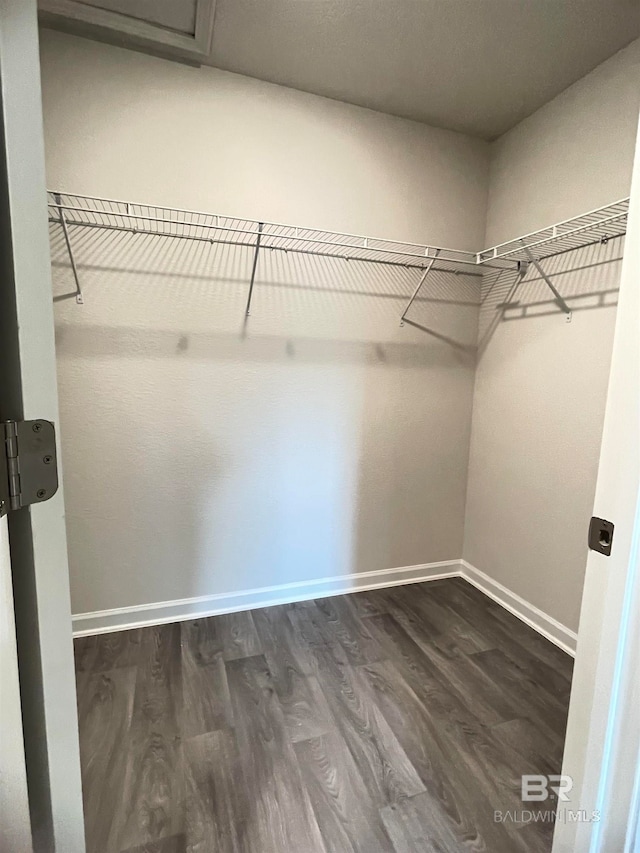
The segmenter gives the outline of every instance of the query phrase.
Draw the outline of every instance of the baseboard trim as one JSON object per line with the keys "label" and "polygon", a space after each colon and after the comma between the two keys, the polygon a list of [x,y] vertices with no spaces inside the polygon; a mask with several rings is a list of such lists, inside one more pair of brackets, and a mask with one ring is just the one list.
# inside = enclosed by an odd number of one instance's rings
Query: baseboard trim
{"label": "baseboard trim", "polygon": [[577,634],[464,560],[451,560],[406,567],[387,569],[252,589],[236,592],[139,605],[78,614],[72,617],[73,636],[78,637],[113,632],[151,625],[175,622],[336,595],[460,576],[571,656],[575,656]]}
{"label": "baseboard trim", "polygon": [[577,639],[577,634],[527,601],[464,560],[460,560],[461,574],[466,580],[564,651],[575,658]]}
{"label": "baseboard trim", "polygon": [[387,569],[252,589],[236,592],[132,606],[77,614],[72,617],[73,636],[78,637],[113,632],[151,625],[175,622],[204,617],[354,592],[460,576],[460,560],[452,560],[413,566]]}

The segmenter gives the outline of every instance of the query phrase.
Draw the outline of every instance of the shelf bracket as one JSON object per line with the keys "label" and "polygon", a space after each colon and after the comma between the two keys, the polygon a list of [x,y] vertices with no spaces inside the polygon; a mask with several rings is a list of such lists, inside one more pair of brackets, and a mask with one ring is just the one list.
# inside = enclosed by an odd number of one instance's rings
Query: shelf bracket
{"label": "shelf bracket", "polygon": [[[526,276],[529,268],[529,261],[519,260],[515,269],[516,271],[516,276],[512,285],[506,301],[497,306],[504,316],[504,312],[511,307],[515,307],[515,305],[512,301],[521,283]],[[490,289],[490,293],[496,282],[494,282]],[[498,277],[498,280],[502,274],[502,271]]]}
{"label": "shelf bracket", "polygon": [[554,295],[555,296],[555,300],[560,309],[565,313],[567,322],[571,322],[572,316],[572,311],[549,277],[545,272],[540,264],[532,254],[528,246],[523,244],[524,250],[531,264],[533,265]]}
{"label": "shelf bracket", "polygon": [[411,306],[417,297],[436,260],[440,250],[436,250],[435,254],[424,269],[423,275],[421,277],[400,318],[400,326],[404,326],[404,322]]}
{"label": "shelf bracket", "polygon": [[250,314],[251,304],[257,266],[264,223],[260,222],[258,225],[258,231],[254,251],[254,255],[250,282],[245,314],[247,318]]}
{"label": "shelf bracket", "polygon": [[55,197],[60,219],[60,223],[62,228],[65,241],[76,286],[76,292],[75,296],[77,304],[83,304],[83,297],[78,274],[75,262],[72,246],[69,235],[68,228],[63,211],[60,194],[56,193]]}

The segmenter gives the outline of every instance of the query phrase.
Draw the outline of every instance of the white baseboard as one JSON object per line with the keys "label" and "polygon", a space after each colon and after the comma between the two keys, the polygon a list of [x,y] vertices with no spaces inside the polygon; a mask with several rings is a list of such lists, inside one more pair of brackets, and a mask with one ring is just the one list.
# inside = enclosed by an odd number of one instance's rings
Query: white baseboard
{"label": "white baseboard", "polygon": [[149,625],[168,623],[312,599],[353,592],[460,576],[460,560],[453,560],[406,567],[388,569],[246,590],[238,592],[227,593],[77,614],[72,617],[73,635],[77,637],[124,630]]}
{"label": "white baseboard", "polygon": [[464,560],[460,560],[461,576],[506,609],[570,655],[575,657],[577,634],[562,624],[502,585]]}
{"label": "white baseboard", "polygon": [[78,637],[124,630],[150,625],[168,623],[348,593],[460,576],[570,655],[575,656],[577,634],[523,599],[464,560],[452,560],[412,566],[388,569],[219,594],[77,614],[72,617],[74,637]]}

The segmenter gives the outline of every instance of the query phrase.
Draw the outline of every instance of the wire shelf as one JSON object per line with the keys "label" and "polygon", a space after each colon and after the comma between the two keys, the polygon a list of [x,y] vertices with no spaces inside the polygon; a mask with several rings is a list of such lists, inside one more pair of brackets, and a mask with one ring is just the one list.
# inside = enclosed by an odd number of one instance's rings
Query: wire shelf
{"label": "wire shelf", "polygon": [[527,261],[533,259],[537,261],[600,242],[605,243],[626,233],[629,199],[627,198],[576,217],[490,248],[477,254],[479,264],[500,260]]}
{"label": "wire shelf", "polygon": [[400,318],[410,323],[407,313],[418,296],[428,276],[433,272],[462,274],[481,278],[488,268],[515,270],[522,279],[530,262],[534,265],[552,292],[559,307],[570,319],[572,311],[540,264],[544,259],[598,243],[605,243],[626,233],[629,199],[622,200],[477,253],[428,245],[390,240],[165,207],[50,191],[48,195],[49,221],[62,227],[76,286],[75,299],[80,304],[83,300],[80,278],[75,262],[70,229],[81,228],[118,231],[249,248],[254,251],[245,315],[249,317],[259,255],[263,251],[292,253],[387,265],[420,270],[422,274]]}
{"label": "wire shelf", "polygon": [[447,272],[463,272],[479,275],[476,253],[419,244],[321,230],[164,207],[55,192],[48,192],[49,220],[63,225],[62,217],[68,229],[80,227],[112,230],[255,248],[259,239],[259,250],[288,252],[369,262],[424,270],[437,257],[437,268]]}

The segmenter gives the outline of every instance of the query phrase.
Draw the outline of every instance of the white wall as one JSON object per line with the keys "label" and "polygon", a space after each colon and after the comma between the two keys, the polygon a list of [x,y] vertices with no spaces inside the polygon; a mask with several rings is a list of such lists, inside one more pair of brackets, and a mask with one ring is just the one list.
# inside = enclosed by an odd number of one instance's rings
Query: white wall
{"label": "white wall", "polygon": [[67,191],[316,227],[475,250],[483,244],[489,145],[464,136],[213,69],[195,68],[44,30],[40,32],[49,182]]}
{"label": "white wall", "polygon": [[[479,279],[436,277],[413,316],[459,346],[397,324],[403,303],[416,281],[416,272],[274,253],[262,256],[248,335],[242,335],[242,317],[251,257],[244,251],[126,235],[74,233],[86,303],[57,302],[59,378],[74,613],[457,558],[462,549],[474,363],[469,349],[477,334]],[[481,141],[209,69],[196,69],[47,31],[41,37],[48,185],[55,189],[469,248],[482,244],[488,173],[488,146]],[[58,295],[72,286],[58,227],[53,232],[54,278]]]}
{"label": "white wall", "polygon": [[[508,289],[502,282],[482,304],[468,487],[467,468],[474,366],[468,347],[477,338],[478,280],[436,278],[413,316],[459,346],[396,324],[416,274],[359,264],[277,255],[262,256],[248,336],[240,328],[251,258],[240,249],[223,251],[141,237],[75,235],[87,304],[57,303],[58,347],[74,609],[75,613],[460,557],[466,504],[465,559],[572,629],[577,623],[586,553],[584,540],[594,492],[614,320],[621,241],[555,260],[550,267],[575,310],[570,326],[551,306],[544,284],[531,275],[517,294],[521,304],[536,304],[527,316],[498,308]],[[41,35],[48,183],[58,189],[459,247],[480,248],[628,195],[640,87],[640,42],[628,47],[493,144],[489,186],[487,145],[470,138],[210,69],[196,69],[47,31]],[[72,288],[61,235],[53,229],[56,292]]]}
{"label": "white wall", "polygon": [[[574,311],[571,325],[555,307],[549,292],[536,274],[530,274],[516,295],[522,306],[529,305],[528,314],[511,308],[497,324],[509,289],[507,281],[490,292],[486,281],[480,324],[481,351],[476,376],[464,550],[465,559],[571,629],[577,629],[587,552],[586,533],[592,511],[611,355],[622,240],[556,258],[546,266]],[[491,245],[623,198],[629,194],[640,96],[640,42],[634,42],[493,144],[485,246]]]}
{"label": "white wall", "polygon": [[640,65],[640,40],[636,40],[493,143],[491,155],[491,172],[484,246],[491,246],[629,196],[638,116]]}

